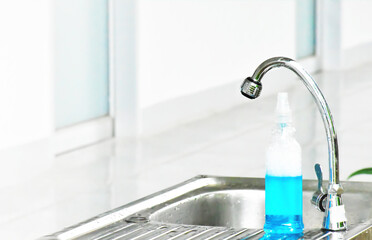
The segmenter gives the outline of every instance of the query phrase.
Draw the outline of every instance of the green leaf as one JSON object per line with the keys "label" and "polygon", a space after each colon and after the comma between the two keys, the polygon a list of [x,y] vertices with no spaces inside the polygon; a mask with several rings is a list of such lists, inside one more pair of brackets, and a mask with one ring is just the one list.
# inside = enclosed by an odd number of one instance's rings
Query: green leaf
{"label": "green leaf", "polygon": [[363,168],[365,169],[361,169],[356,171],[349,175],[347,179],[349,179],[354,176],[364,174],[371,174],[372,176],[372,168]]}

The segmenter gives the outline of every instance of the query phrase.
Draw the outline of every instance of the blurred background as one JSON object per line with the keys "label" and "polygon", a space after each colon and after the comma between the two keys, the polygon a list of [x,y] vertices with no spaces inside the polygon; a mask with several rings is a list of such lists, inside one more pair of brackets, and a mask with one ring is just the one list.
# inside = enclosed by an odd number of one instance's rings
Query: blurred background
{"label": "blurred background", "polygon": [[[354,170],[372,166],[369,153],[372,113],[371,106],[372,80],[372,1],[368,0],[36,0],[0,0],[0,204],[0,233],[3,239],[33,239],[48,234],[200,174],[248,177],[264,177],[264,156],[274,119],[276,96],[277,91],[288,91],[298,139],[302,146],[304,178],[315,178],[313,164],[319,162],[327,169],[327,146],[323,124],[310,94],[292,72],[283,69],[270,72],[265,78],[262,96],[253,102],[240,95],[240,84],[265,59],[276,56],[285,56],[295,59],[312,74],[322,90],[331,108],[339,135],[341,176],[343,181]],[[354,179],[371,181],[372,177],[364,176]]]}

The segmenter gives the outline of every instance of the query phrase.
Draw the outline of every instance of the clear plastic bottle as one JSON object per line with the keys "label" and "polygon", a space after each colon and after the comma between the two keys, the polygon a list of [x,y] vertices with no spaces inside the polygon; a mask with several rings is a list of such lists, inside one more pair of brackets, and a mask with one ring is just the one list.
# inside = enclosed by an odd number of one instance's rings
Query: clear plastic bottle
{"label": "clear plastic bottle", "polygon": [[302,199],[302,180],[301,157],[301,147],[294,137],[295,129],[291,126],[292,121],[291,112],[288,101],[288,93],[279,93],[276,111],[276,124],[272,132],[272,138],[266,154],[265,198],[265,220],[264,231],[268,234],[282,234],[301,233],[304,227],[302,217],[303,212]]}

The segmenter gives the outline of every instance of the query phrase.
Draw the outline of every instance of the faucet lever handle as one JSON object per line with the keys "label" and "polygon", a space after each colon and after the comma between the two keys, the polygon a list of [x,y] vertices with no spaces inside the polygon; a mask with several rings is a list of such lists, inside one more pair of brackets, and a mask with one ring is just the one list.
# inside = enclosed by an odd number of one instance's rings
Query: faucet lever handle
{"label": "faucet lever handle", "polygon": [[318,181],[318,185],[317,190],[313,195],[311,201],[312,204],[320,211],[325,212],[325,201],[327,197],[327,195],[324,191],[322,186],[323,178],[322,172],[320,164],[316,163],[314,167],[315,171]]}
{"label": "faucet lever handle", "polygon": [[318,191],[322,193],[324,193],[323,186],[322,187],[323,180],[323,176],[321,167],[319,163],[316,163],[314,166],[315,171],[318,181]]}

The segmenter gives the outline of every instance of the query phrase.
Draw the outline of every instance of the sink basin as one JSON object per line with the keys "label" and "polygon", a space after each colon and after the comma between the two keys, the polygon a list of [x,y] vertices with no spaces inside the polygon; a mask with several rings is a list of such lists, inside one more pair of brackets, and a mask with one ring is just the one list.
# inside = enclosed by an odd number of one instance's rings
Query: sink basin
{"label": "sink basin", "polygon": [[[155,212],[148,217],[152,221],[178,224],[215,226],[222,226],[236,228],[262,228],[265,220],[265,208],[264,210],[265,193],[263,189],[261,190],[232,190],[218,191],[211,193],[201,194],[167,206]],[[321,228],[323,214],[314,210],[309,201],[312,193],[308,192],[304,192],[304,223],[307,228]]]}
{"label": "sink basin", "polygon": [[[243,189],[236,189],[222,190],[199,194],[171,204],[166,206],[160,206],[161,208],[149,215],[149,220],[154,221],[179,224],[195,225],[218,226],[223,226],[237,228],[262,228],[265,220],[265,192],[262,184],[257,184],[263,187],[260,189],[249,190]],[[366,221],[372,217],[372,188],[370,192],[355,192],[354,188],[358,188],[359,184],[351,183],[342,183],[345,185],[346,193],[342,195],[346,206],[347,216],[350,223],[361,223]],[[314,208],[310,201],[315,188],[314,182],[305,180],[303,190],[303,216],[304,224],[306,229],[321,228],[324,214]],[[364,206],[364,211],[360,211],[360,206]],[[359,214],[352,214],[357,212]]]}
{"label": "sink basin", "polygon": [[[265,197],[264,188],[264,179],[203,176],[198,176],[188,181],[106,213],[57,233],[41,238],[42,239],[121,239],[136,239],[140,240],[151,239],[258,239],[263,235],[262,229],[264,222],[264,201]],[[323,214],[315,209],[310,203],[311,197],[317,186],[317,181],[303,180],[303,187],[303,218],[305,227],[303,239],[372,239],[372,183],[350,182],[342,182],[345,191],[343,195],[348,221],[348,230],[341,232],[330,232],[320,230],[322,223]]]}
{"label": "sink basin", "polygon": [[217,226],[221,226],[237,228],[262,228],[264,221],[264,191],[260,190],[224,190],[200,194],[172,204],[162,208],[149,216],[150,221],[154,221],[168,223],[192,225]]}

